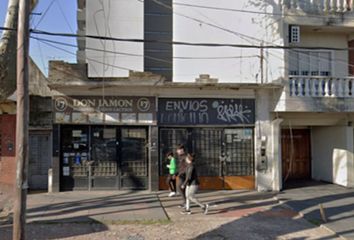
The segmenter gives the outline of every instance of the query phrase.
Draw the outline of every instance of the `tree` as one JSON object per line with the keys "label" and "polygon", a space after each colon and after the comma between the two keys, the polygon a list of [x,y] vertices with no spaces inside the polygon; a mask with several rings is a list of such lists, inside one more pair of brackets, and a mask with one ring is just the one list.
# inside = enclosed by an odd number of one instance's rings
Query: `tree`
{"label": "tree", "polygon": [[[5,99],[15,92],[16,88],[16,58],[17,32],[12,30],[4,30],[0,39],[0,97],[0,101]],[[19,0],[9,0],[8,4],[8,8],[5,20],[4,27],[11,29],[16,29],[17,27],[18,14]],[[38,0],[31,0],[32,10],[36,5]]]}

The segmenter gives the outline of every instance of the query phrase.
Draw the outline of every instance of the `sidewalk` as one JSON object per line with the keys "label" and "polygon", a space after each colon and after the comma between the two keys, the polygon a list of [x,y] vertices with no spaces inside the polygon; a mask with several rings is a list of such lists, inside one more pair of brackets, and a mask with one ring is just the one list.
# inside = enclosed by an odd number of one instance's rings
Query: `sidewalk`
{"label": "sidewalk", "polygon": [[59,222],[72,223],[98,222],[108,224],[123,222],[150,221],[166,221],[168,218],[164,211],[156,194],[145,192],[128,192],[100,191],[98,192],[79,191],[75,192],[65,192],[54,194],[37,194],[29,195],[28,202],[27,223],[40,222]]}
{"label": "sidewalk", "polygon": [[[192,215],[182,215],[178,206],[181,202],[180,197],[168,197],[168,192],[164,191],[155,193],[143,192],[117,192],[113,191],[95,192],[78,191],[52,194],[43,193],[39,194],[32,194],[28,195],[27,234],[28,239],[64,239],[82,240],[90,239],[99,240],[103,239],[114,240],[120,239],[124,240],[133,239],[143,240],[170,239],[242,239],[261,240],[266,239],[336,239],[335,235],[300,218],[296,212],[281,204],[275,199],[275,193],[260,193],[253,191],[215,191],[201,192],[197,194],[201,201],[210,204],[209,214],[204,215],[199,207],[192,205]],[[1,240],[10,240],[12,229],[10,224],[0,225],[0,232]]]}
{"label": "sidewalk", "polygon": [[[286,204],[294,210],[300,213],[309,221],[315,224],[320,224],[341,236],[347,239],[354,239],[354,189],[348,189],[337,185],[311,181],[312,182],[304,182],[301,187],[293,186],[277,195],[277,197],[281,202]],[[319,209],[319,204],[323,205],[327,219],[327,223],[323,223]]]}

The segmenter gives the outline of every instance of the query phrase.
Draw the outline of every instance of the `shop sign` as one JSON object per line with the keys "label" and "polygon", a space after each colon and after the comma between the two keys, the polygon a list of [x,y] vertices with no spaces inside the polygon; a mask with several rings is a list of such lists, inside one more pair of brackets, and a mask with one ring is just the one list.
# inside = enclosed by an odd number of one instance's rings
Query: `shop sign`
{"label": "shop sign", "polygon": [[223,99],[189,98],[160,98],[158,101],[158,123],[161,125],[217,125],[254,124],[255,120],[255,99]]}
{"label": "shop sign", "polygon": [[156,124],[156,103],[154,97],[137,97],[107,96],[103,97],[99,96],[56,96],[53,103],[54,107],[54,117],[55,123],[64,123],[87,124],[91,123],[124,124]]}

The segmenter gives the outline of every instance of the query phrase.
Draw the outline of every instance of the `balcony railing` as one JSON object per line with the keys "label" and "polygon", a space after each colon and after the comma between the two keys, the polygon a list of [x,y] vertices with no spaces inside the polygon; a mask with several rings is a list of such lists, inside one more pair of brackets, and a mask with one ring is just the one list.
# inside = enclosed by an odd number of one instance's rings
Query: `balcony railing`
{"label": "balcony railing", "polygon": [[302,10],[305,12],[312,12],[337,13],[352,12],[354,8],[354,0],[283,0],[283,4],[284,4],[286,8],[291,9],[298,10]]}
{"label": "balcony railing", "polygon": [[350,98],[354,98],[354,85],[353,87],[354,78],[346,77],[348,78],[323,77],[311,77],[289,76],[289,92],[290,96],[305,97],[327,97]]}

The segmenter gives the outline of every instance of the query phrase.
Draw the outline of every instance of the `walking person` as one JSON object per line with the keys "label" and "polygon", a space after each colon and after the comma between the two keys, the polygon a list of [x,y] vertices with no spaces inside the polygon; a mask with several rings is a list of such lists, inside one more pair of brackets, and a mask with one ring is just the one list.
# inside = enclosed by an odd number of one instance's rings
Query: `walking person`
{"label": "walking person", "polygon": [[167,196],[171,197],[176,195],[176,179],[177,167],[176,160],[174,157],[172,152],[169,152],[167,155],[167,159],[169,160],[169,164],[167,166],[168,170],[169,168],[169,173],[166,181],[168,185],[170,190],[170,194]]}
{"label": "walking person", "polygon": [[180,194],[182,198],[182,204],[178,206],[184,209],[186,205],[186,201],[185,188],[181,188],[182,185],[185,180],[186,176],[186,168],[187,166],[186,161],[186,157],[185,148],[183,144],[178,145],[178,146],[176,151],[178,156],[178,174],[177,189]]}
{"label": "walking person", "polygon": [[186,189],[186,206],[185,210],[180,213],[185,214],[191,214],[190,207],[190,203],[191,201],[195,203],[202,208],[204,214],[208,214],[208,208],[209,208],[208,204],[203,204],[197,199],[195,195],[198,190],[199,184],[197,172],[197,170],[194,164],[195,157],[194,154],[187,154],[186,161],[187,165],[186,174],[186,178],[181,187],[185,189]]}

